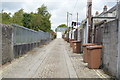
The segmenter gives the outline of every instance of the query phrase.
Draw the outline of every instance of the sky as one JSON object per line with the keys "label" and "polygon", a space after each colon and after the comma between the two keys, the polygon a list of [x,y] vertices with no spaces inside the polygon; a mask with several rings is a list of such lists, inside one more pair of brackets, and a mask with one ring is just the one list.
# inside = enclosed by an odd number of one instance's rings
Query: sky
{"label": "sky", "polygon": [[[48,10],[52,15],[51,20],[52,25],[51,26],[51,27],[54,31],[56,27],[61,24],[66,24],[67,22],[66,15],[67,17],[67,12],[71,13],[73,15],[69,15],[69,25],[70,25],[72,21],[76,21],[77,19],[77,11],[79,15],[78,14],[79,22],[80,22],[86,18],[86,14],[87,8],[86,9],[87,4],[87,0],[2,0],[2,2],[0,2],[0,10],[2,10],[2,9],[6,12],[14,14],[14,12],[15,12],[22,8],[24,9],[24,12],[36,12],[38,7],[39,7],[43,4],[47,6]],[[99,11],[100,14],[103,10],[104,5],[107,5],[109,9],[115,5],[117,0],[93,0],[92,13],[94,16],[96,11]]]}

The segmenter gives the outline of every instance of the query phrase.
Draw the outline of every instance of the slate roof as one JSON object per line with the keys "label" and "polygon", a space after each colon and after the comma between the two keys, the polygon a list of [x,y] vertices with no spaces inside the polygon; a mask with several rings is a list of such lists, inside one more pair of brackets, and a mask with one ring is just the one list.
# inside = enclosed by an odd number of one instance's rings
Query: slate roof
{"label": "slate roof", "polygon": [[[103,15],[107,13],[111,13],[117,9],[117,3],[116,5],[112,7],[112,8],[105,12],[102,12],[102,13],[97,16],[99,16]],[[120,4],[119,3],[119,5],[120,5]]]}

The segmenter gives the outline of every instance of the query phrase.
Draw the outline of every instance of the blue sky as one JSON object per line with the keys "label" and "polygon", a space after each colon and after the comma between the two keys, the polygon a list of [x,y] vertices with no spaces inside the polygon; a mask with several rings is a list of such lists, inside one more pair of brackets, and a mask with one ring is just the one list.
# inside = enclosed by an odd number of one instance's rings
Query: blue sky
{"label": "blue sky", "polygon": [[[76,20],[76,15],[78,11],[79,15],[79,21],[83,21],[81,20],[85,19],[86,15],[86,10],[87,0],[3,0],[0,4],[2,4],[2,9],[4,9],[4,11],[12,13],[12,14],[22,8],[23,8],[25,12],[36,12],[37,8],[41,6],[43,4],[44,4],[48,7],[48,11],[52,14],[51,20],[52,26],[53,31],[58,25],[62,24],[66,24],[66,13],[68,12],[72,13],[72,16],[69,17],[69,22],[73,21],[71,20]],[[109,9],[115,5],[116,4],[116,0],[93,0],[93,7],[92,14],[94,15],[96,11],[99,11],[100,14],[103,10],[104,5],[107,5],[108,6],[108,10]]]}

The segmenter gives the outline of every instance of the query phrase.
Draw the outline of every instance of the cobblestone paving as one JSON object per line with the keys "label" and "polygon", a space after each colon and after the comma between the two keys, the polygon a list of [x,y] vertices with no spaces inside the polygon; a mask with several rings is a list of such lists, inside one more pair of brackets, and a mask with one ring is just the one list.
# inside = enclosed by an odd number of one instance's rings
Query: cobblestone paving
{"label": "cobblestone paving", "polygon": [[99,69],[90,69],[87,67],[87,63],[84,63],[83,60],[82,56],[84,56],[82,54],[78,54],[72,53],[72,49],[70,48],[68,43],[64,44],[66,45],[66,49],[68,52],[68,54],[71,60],[75,70],[77,74],[78,78],[110,78],[110,76],[109,76],[106,74],[105,74],[103,70]]}
{"label": "cobblestone paving", "polygon": [[62,39],[57,39],[53,41],[49,43],[49,44],[42,47],[36,48],[28,53],[22,57],[13,61],[9,64],[3,65],[1,73],[2,73],[2,77],[7,78],[109,78],[109,76],[105,74],[102,70],[98,69],[97,70],[86,68],[87,64],[83,63],[82,58],[82,54],[78,54],[72,53],[72,51],[70,47],[69,48],[69,44]]}

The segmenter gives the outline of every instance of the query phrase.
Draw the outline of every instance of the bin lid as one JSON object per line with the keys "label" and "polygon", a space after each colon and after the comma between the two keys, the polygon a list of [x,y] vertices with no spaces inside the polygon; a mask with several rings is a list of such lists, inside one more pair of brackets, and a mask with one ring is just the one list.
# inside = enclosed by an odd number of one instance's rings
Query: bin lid
{"label": "bin lid", "polygon": [[96,45],[92,46],[87,46],[87,49],[102,49],[104,47],[101,45]]}
{"label": "bin lid", "polygon": [[74,39],[70,39],[70,41],[74,41]]}
{"label": "bin lid", "polygon": [[72,43],[81,43],[81,41],[72,41]]}
{"label": "bin lid", "polygon": [[88,46],[92,46],[96,45],[92,43],[89,43],[81,45],[84,47]]}
{"label": "bin lid", "polygon": [[69,40],[73,40],[75,39],[71,39]]}

